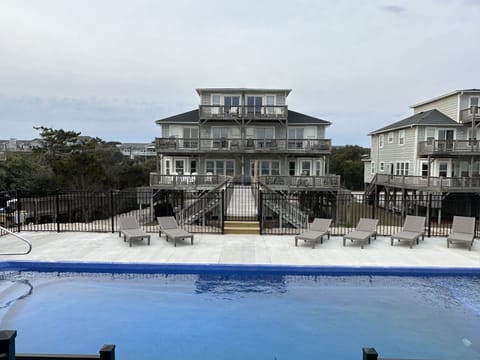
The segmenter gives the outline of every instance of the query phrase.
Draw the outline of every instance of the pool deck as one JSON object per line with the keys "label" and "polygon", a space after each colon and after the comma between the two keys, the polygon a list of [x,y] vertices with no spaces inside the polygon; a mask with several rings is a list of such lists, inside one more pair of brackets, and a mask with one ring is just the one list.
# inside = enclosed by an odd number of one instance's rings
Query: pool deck
{"label": "pool deck", "polygon": [[[230,235],[196,234],[193,247],[189,241],[179,242],[175,248],[172,242],[166,242],[165,238],[152,233],[150,247],[146,241],[132,243],[132,248],[120,238],[117,233],[49,232],[21,232],[20,234],[29,240],[33,246],[32,252],[26,255],[0,256],[0,261],[22,260],[39,261],[126,263],[185,264],[226,264],[320,266],[389,267],[480,268],[480,243],[476,239],[471,251],[462,245],[446,248],[446,238],[427,238],[411,249],[407,244],[395,242],[394,246],[390,246],[390,238],[380,236],[370,244],[361,249],[358,243],[347,241],[347,246],[342,246],[342,237],[336,235],[313,248],[307,243],[300,241],[297,248],[294,244],[294,236],[256,235]],[[27,247],[24,243],[8,235],[0,237],[0,252],[22,251]]]}

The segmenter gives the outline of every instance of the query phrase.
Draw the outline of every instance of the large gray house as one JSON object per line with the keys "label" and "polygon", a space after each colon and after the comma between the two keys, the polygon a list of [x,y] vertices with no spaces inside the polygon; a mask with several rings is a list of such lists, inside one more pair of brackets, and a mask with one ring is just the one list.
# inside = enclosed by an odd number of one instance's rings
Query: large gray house
{"label": "large gray house", "polygon": [[290,110],[287,104],[287,98],[291,90],[287,89],[229,88],[198,88],[199,108],[155,121],[161,128],[161,136],[156,138],[157,172],[152,174],[150,185],[155,188],[184,187],[210,187],[220,183],[226,176],[244,182],[249,182],[253,179],[259,180],[274,187],[285,188],[314,188],[318,189],[336,187],[340,184],[338,177],[328,175],[328,158],[331,151],[331,140],[325,137],[325,128],[330,125],[328,121]]}
{"label": "large gray house", "polygon": [[470,195],[462,207],[468,215],[477,205],[476,197],[480,192],[480,113],[479,109],[480,89],[466,89],[452,92],[411,106],[414,115],[371,132],[371,152],[369,158],[365,159],[364,178],[368,194],[384,194],[393,199],[400,190],[405,199],[410,196],[415,199],[430,194],[436,201],[433,206],[440,208],[441,201],[458,198],[461,193]]}

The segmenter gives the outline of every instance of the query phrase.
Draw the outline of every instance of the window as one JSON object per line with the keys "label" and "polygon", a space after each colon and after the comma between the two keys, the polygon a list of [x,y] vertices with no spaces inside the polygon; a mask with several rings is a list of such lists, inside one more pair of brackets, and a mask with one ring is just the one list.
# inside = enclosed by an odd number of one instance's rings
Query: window
{"label": "window", "polygon": [[442,177],[447,177],[448,173],[448,163],[446,162],[440,162],[439,165],[439,176]]}
{"label": "window", "polygon": [[289,176],[295,176],[296,174],[296,161],[294,160],[290,160],[289,163]]}
{"label": "window", "polygon": [[383,148],[384,144],[384,134],[380,134],[379,137],[379,148]]}
{"label": "window", "polygon": [[315,175],[318,176],[323,176],[324,171],[323,170],[323,162],[320,160],[316,160],[315,163]]}
{"label": "window", "polygon": [[198,145],[198,128],[194,127],[184,127],[183,130],[183,144],[184,148],[196,148]]}
{"label": "window", "polygon": [[375,162],[371,162],[371,174],[375,174]]}
{"label": "window", "polygon": [[304,128],[289,128],[288,131],[288,140],[289,138],[288,144],[288,148],[291,149],[299,149],[303,148],[304,130]]}
{"label": "window", "polygon": [[384,172],[385,170],[385,164],[383,161],[379,163],[379,170],[380,172]]}
{"label": "window", "polygon": [[465,161],[461,161],[460,164],[460,176],[463,177],[468,177],[469,175],[469,163]]}
{"label": "window", "polygon": [[185,167],[185,161],[183,160],[175,160],[175,172],[180,175],[182,175],[184,173]]}
{"label": "window", "polygon": [[234,176],[234,160],[207,160],[206,163],[206,173],[210,173],[218,175]]}
{"label": "window", "polygon": [[426,140],[428,145],[433,145],[435,138],[435,128],[426,128],[425,133],[425,138]]}
{"label": "window", "polygon": [[213,148],[221,148],[226,147],[228,146],[227,142],[228,132],[228,128],[224,127],[213,127],[212,130],[213,144]]}
{"label": "window", "polygon": [[469,104],[470,108],[472,106],[477,106],[478,108],[479,104],[479,97],[477,96],[471,96],[469,99]]}
{"label": "window", "polygon": [[[258,170],[259,176],[279,176],[280,174],[280,161],[278,160],[259,160],[258,163]],[[250,161],[251,176],[252,176],[256,175],[254,174],[255,160]]]}
{"label": "window", "polygon": [[190,173],[196,173],[197,171],[197,161],[196,159],[192,159],[191,161],[190,159]]}
{"label": "window", "polygon": [[171,170],[170,161],[171,160],[165,160],[165,173],[166,175],[170,175]]}
{"label": "window", "polygon": [[396,163],[396,175],[404,176],[408,176],[409,170],[409,162],[402,161]]}
{"label": "window", "polygon": [[405,143],[405,130],[400,130],[399,133],[399,145],[404,145]]}
{"label": "window", "polygon": [[266,108],[267,114],[275,114],[275,107],[274,109],[275,101],[275,96],[271,95],[267,95],[266,97],[266,101],[267,109]]}
{"label": "window", "polygon": [[393,143],[394,139],[394,134],[393,132],[389,132],[387,135],[387,139],[388,143]]}
{"label": "window", "polygon": [[262,102],[262,96],[247,96],[247,112],[250,114],[261,114]]}
{"label": "window", "polygon": [[212,95],[212,101],[211,114],[213,115],[217,115],[220,113],[221,109],[220,104],[221,106],[221,100],[220,95]]}
{"label": "window", "polygon": [[238,96],[225,96],[224,99],[224,113],[226,114],[233,113],[237,113],[238,107],[240,103],[240,97]]}
{"label": "window", "polygon": [[220,95],[212,95],[212,105],[220,105],[221,103],[220,98],[221,100]]}
{"label": "window", "polygon": [[271,143],[272,142],[267,140],[269,139],[273,139],[274,137],[274,128],[255,128],[255,137],[257,140],[257,147],[261,148],[268,147]]}
{"label": "window", "polygon": [[311,174],[311,161],[309,160],[302,160],[301,163],[301,175],[308,176],[312,175]]}
{"label": "window", "polygon": [[421,176],[424,177],[428,177],[429,175],[429,166],[428,162],[422,162],[421,167]]}

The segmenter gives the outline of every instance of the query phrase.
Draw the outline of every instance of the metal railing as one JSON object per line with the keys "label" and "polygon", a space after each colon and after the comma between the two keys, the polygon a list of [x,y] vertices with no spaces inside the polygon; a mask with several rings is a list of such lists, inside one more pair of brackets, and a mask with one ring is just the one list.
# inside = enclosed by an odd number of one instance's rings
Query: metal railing
{"label": "metal railing", "polygon": [[10,252],[0,253],[0,255],[26,255],[30,253],[32,249],[32,245],[31,242],[22,236],[11,231],[1,226],[0,227],[0,236],[5,234],[3,233],[5,233],[9,234],[27,244],[28,247],[26,251],[22,252]]}
{"label": "metal railing", "polygon": [[202,120],[206,118],[210,119],[219,118],[221,119],[236,118],[271,119],[276,119],[280,118],[283,119],[288,117],[288,106],[284,105],[238,105],[234,106],[228,105],[199,105],[199,115]]}
{"label": "metal railing", "polygon": [[422,141],[418,143],[418,155],[423,155],[476,155],[480,154],[480,141],[476,139],[471,139],[467,140],[436,140]]}
{"label": "metal railing", "polygon": [[480,107],[478,106],[471,106],[470,108],[464,109],[460,111],[460,121],[463,122],[469,122],[473,120],[477,120],[480,119]]}
{"label": "metal railing", "polygon": [[259,176],[259,181],[274,190],[279,190],[312,189],[340,189],[340,175],[310,176],[304,175],[306,176]]}
{"label": "metal railing", "polygon": [[460,192],[476,192],[480,190],[480,177],[444,177],[422,176],[407,176],[395,175],[377,174],[375,181],[377,185],[389,186],[402,188],[423,190],[428,191],[445,192],[454,190]]}

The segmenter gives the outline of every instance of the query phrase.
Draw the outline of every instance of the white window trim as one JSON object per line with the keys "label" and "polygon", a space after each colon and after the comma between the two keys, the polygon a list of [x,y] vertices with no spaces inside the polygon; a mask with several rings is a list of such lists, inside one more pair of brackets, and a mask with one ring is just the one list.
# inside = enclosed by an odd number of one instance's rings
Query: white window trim
{"label": "white window trim", "polygon": [[387,142],[389,143],[393,143],[394,141],[394,134],[393,132],[389,132],[387,135]]}
{"label": "white window trim", "polygon": [[372,175],[375,174],[375,162],[372,161],[371,163],[371,167],[370,172]]}
{"label": "white window trim", "polygon": [[385,170],[385,162],[381,161],[379,164],[379,172],[384,172]]}
{"label": "white window trim", "polygon": [[383,148],[384,146],[384,134],[380,134],[379,137],[379,148]]}
{"label": "white window trim", "polygon": [[473,98],[477,98],[477,106],[480,106],[480,96],[478,95],[471,95],[470,97],[469,95],[469,99],[468,103],[470,108],[472,105],[471,99]]}
{"label": "white window trim", "polygon": [[[405,145],[405,130],[399,130],[398,139],[398,145],[403,146]],[[401,141],[403,138],[403,144]]]}

